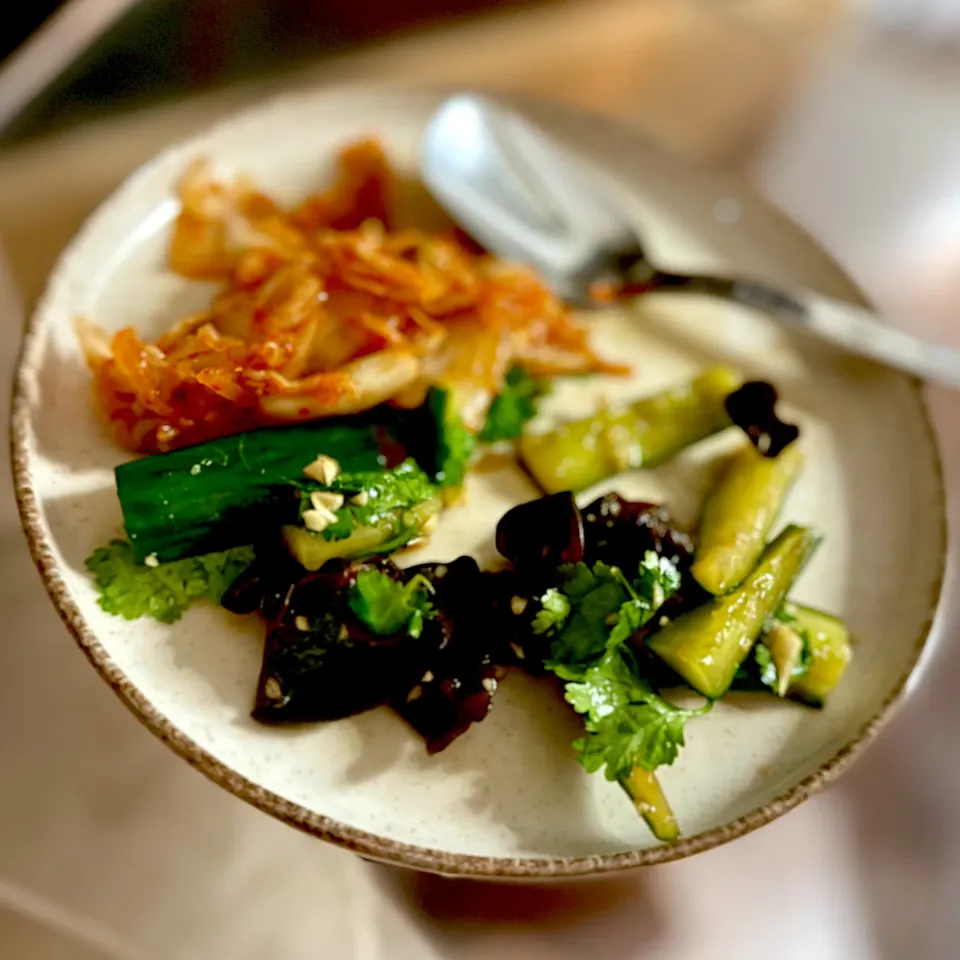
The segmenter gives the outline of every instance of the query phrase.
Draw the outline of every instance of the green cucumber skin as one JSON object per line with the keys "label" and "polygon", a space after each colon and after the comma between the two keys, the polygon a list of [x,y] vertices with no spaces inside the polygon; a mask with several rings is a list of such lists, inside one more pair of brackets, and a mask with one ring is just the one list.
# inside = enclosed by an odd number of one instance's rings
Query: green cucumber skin
{"label": "green cucumber skin", "polygon": [[728,427],[731,423],[724,407],[724,398],[743,383],[740,375],[725,366],[706,371],[690,381],[638,400],[620,410],[601,410],[588,417],[564,422],[545,433],[524,433],[519,440],[520,457],[526,469],[547,494],[588,488],[614,475],[630,470],[657,466],[668,461],[687,448]]}
{"label": "green cucumber skin", "polygon": [[428,392],[426,402],[418,410],[397,412],[389,425],[402,444],[431,479],[440,486],[458,487],[464,482],[468,460],[476,445],[476,436],[462,424],[453,393],[444,387],[432,386]]}
{"label": "green cucumber skin", "polygon": [[804,631],[808,636],[812,661],[807,674],[792,681],[787,694],[814,706],[823,706],[828,696],[844,676],[852,657],[852,650],[850,634],[844,622],[834,615],[800,604],[790,603],[784,605],[795,620],[790,625],[792,629]]}
{"label": "green cucumber skin", "polygon": [[[283,525],[282,532],[288,550],[301,566],[310,571],[317,571],[328,561],[335,558],[357,560],[379,555],[388,555],[402,548],[422,533],[423,526],[429,518],[437,515],[441,509],[440,500],[429,500],[397,510],[394,514],[386,516],[374,526],[359,526],[350,536],[340,540],[325,540],[321,534],[309,532],[302,527],[293,525]],[[411,513],[418,522],[405,528],[400,515]]]}
{"label": "green cucumber skin", "polygon": [[707,499],[701,522],[698,548],[691,574],[710,594],[723,595],[739,585],[755,565],[764,549],[768,535],[792,486],[801,472],[803,459],[799,446],[794,442],[775,458],[764,457],[751,444],[744,444],[730,459],[726,473]]}
{"label": "green cucumber skin", "polygon": [[162,563],[254,543],[260,532],[296,517],[297,498],[292,495],[292,485],[303,478],[302,469],[322,453],[337,459],[344,471],[378,470],[382,465],[380,433],[375,425],[328,422],[301,426],[265,428],[168,453],[151,456],[119,466],[114,473],[126,531],[138,563],[153,555]]}
{"label": "green cucumber skin", "polygon": [[755,568],[739,587],[725,596],[716,598],[680,616],[650,638],[646,646],[662,659],[700,694],[714,700],[726,693],[739,667],[762,632],[766,620],[775,613],[819,543],[819,539],[809,530],[791,525],[786,528],[768,545]]}

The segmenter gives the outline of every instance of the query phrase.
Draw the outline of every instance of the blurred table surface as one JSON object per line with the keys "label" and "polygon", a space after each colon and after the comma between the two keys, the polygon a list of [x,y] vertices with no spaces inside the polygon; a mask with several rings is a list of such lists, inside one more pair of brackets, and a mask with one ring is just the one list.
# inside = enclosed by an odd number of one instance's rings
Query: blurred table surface
{"label": "blurred table surface", "polygon": [[[619,879],[547,890],[480,887],[376,867],[289,829],[228,796],[183,764],[133,720],[83,661],[47,601],[21,541],[7,480],[0,494],[0,592],[7,621],[0,659],[0,954],[6,958],[102,957],[387,960],[604,956],[605,960],[956,958],[960,919],[960,765],[950,744],[960,713],[951,682],[960,664],[951,629],[959,617],[948,602],[923,679],[897,720],[844,781],[775,824],[717,851]],[[277,88],[358,80],[496,84],[542,92],[631,117],[673,147],[741,166],[775,200],[815,232],[882,303],[919,305],[917,323],[953,316],[960,305],[960,134],[952,126],[960,69],[902,56],[899,46],[847,34],[832,23],[834,3],[727,0],[714,18],[696,1],[559,3],[391,42],[282,80],[247,85],[88,126],[0,154],[0,236],[13,276],[0,276],[0,354],[10,374],[22,305],[34,301],[58,252],[85,216],[131,169],[162,146]],[[941,433],[954,513],[960,493],[960,403],[952,394],[929,392]],[[791,80],[813,49],[820,58],[789,98]]]}

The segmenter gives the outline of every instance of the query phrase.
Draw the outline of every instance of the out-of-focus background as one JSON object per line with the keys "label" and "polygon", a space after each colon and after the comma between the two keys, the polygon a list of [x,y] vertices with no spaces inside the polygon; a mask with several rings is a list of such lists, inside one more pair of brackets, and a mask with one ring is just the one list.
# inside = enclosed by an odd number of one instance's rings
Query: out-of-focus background
{"label": "out-of-focus background", "polygon": [[[881,304],[929,334],[950,339],[960,320],[960,2],[943,0],[365,0],[34,0],[0,31],[0,360],[8,377],[22,323],[57,254],[87,213],[133,168],[163,146],[270,92],[359,80],[497,86],[548,95],[628,119],[671,148],[738,169],[817,236]],[[6,478],[0,493],[0,596],[6,625],[0,648],[0,958],[62,960],[67,958],[429,960],[595,956],[604,960],[952,960],[960,955],[960,763],[952,746],[960,720],[956,636],[960,613],[948,599],[939,623],[938,642],[898,720],[841,783],[773,825],[717,851],[613,881],[546,890],[479,887],[377,868],[275,823],[206,782],[136,724],[83,661],[48,603],[23,546]],[[943,444],[954,519],[960,490],[960,401],[934,389],[929,396]]]}

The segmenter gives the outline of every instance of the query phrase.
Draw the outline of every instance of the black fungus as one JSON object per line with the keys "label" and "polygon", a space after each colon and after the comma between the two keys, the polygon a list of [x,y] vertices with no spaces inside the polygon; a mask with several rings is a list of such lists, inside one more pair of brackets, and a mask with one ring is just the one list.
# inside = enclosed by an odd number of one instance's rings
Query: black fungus
{"label": "black fungus", "polygon": [[361,562],[330,561],[319,572],[308,572],[290,559],[276,554],[261,558],[230,587],[222,602],[226,608],[235,612],[253,612],[258,606],[268,625],[253,714],[254,718],[264,723],[295,723],[339,719],[385,703],[400,690],[409,688],[414,681],[418,663],[444,644],[443,626],[436,620],[427,620],[419,638],[412,638],[405,630],[389,636],[375,635],[353,612],[348,603],[349,591],[361,571],[376,568],[403,582],[405,574],[384,558]]}
{"label": "black fungus", "polygon": [[501,518],[496,529],[496,545],[498,552],[519,571],[526,574],[547,570],[552,572],[561,565],[580,562],[584,556],[584,535],[582,518],[571,493],[565,492],[546,496],[514,507]]}
{"label": "black fungus", "polygon": [[599,561],[619,567],[629,575],[633,574],[646,553],[652,551],[672,561],[683,574],[692,562],[693,544],[689,536],[671,525],[669,513],[665,507],[651,503],[627,500],[615,493],[609,493],[591,503],[582,511],[584,536],[585,558],[590,564]]}
{"label": "black fungus", "polygon": [[[332,720],[388,703],[424,739],[431,754],[444,749],[474,723],[485,719],[505,669],[514,665],[536,675],[544,674],[552,638],[533,633],[533,621],[541,607],[540,597],[563,580],[560,568],[570,563],[604,561],[632,572],[649,549],[674,561],[685,572],[693,551],[688,537],[672,527],[666,510],[654,504],[628,501],[611,493],[580,512],[571,494],[557,494],[509,510],[497,527],[497,547],[512,564],[505,570],[482,572],[474,560],[465,556],[446,564],[430,563],[401,570],[386,557],[354,562],[331,560],[318,572],[307,572],[279,545],[257,547],[257,560],[233,583],[221,602],[228,610],[245,615],[259,610],[267,622],[267,635],[253,713],[256,720],[272,724]],[[435,617],[426,619],[418,639],[403,630],[391,636],[374,635],[349,606],[349,591],[362,571],[376,568],[402,583],[420,575],[432,585]],[[693,579],[685,576],[686,589],[663,609],[673,615],[699,599]],[[637,656],[645,656],[640,637]]]}
{"label": "black fungus", "polygon": [[[506,660],[503,630],[496,625],[499,609],[493,604],[492,578],[482,573],[474,559],[464,557],[447,564],[427,564],[402,570],[384,557],[358,562],[331,560],[319,572],[308,572],[282,551],[264,551],[228,590],[221,603],[235,613],[261,612],[267,621],[267,636],[252,716],[267,724],[298,723],[338,719],[388,703],[423,737],[431,754],[443,749],[470,726],[486,717]],[[434,587],[432,602],[437,616],[425,620],[420,636],[414,639],[405,629],[387,637],[375,634],[355,615],[349,604],[349,591],[362,571],[376,568],[402,583],[420,574]]]}
{"label": "black fungus", "polygon": [[768,457],[775,457],[799,437],[799,428],[795,425],[782,421],[776,413],[777,391],[771,384],[763,381],[749,381],[728,396],[725,401],[725,407],[731,419],[747,436],[761,454]]}
{"label": "black fungus", "polygon": [[488,581],[473,558],[462,557],[450,563],[420,565],[406,570],[407,576],[424,576],[434,587],[433,602],[443,637],[440,647],[420,650],[413,684],[408,685],[390,700],[394,710],[423,737],[431,754],[445,748],[471,725],[485,719],[503,671],[498,665],[494,613],[486,599]]}
{"label": "black fungus", "polygon": [[[497,527],[497,549],[513,563],[509,569],[490,576],[490,607],[496,612],[504,665],[515,665],[536,676],[547,672],[544,663],[550,656],[551,637],[533,633],[533,620],[542,608],[541,599],[548,589],[559,586],[562,576],[558,567],[581,560],[589,565],[600,561],[617,566],[632,576],[648,550],[672,560],[684,576],[690,568],[694,547],[688,535],[672,526],[667,509],[657,504],[626,500],[614,492],[601,497],[580,511],[570,493],[561,493],[518,506],[506,514]],[[684,588],[668,609],[671,614],[700,602],[702,591],[688,575],[683,577]]]}
{"label": "black fungus", "polygon": [[541,676],[548,674],[543,662],[550,656],[551,637],[533,633],[533,620],[542,608],[541,599],[548,589],[557,585],[558,575],[555,568],[549,571],[539,569],[532,574],[513,568],[485,573],[486,583],[485,598],[489,604],[493,627],[497,662],[508,667],[517,667],[532,675]]}

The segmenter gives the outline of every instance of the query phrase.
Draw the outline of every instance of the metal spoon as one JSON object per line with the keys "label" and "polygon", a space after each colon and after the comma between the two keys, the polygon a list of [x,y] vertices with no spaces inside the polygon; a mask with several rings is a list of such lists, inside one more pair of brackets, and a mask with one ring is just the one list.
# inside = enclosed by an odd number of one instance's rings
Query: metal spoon
{"label": "metal spoon", "polygon": [[618,211],[615,198],[590,177],[588,171],[543,131],[505,107],[477,95],[461,94],[444,101],[429,121],[421,143],[421,173],[425,184],[456,221],[492,253],[533,265],[563,297],[580,304],[597,303],[590,290],[597,281],[612,281],[624,295],[666,290],[718,297],[765,312],[776,319],[806,330],[848,351],[941,384],[960,388],[960,352],[925,341],[888,325],[869,310],[805,290],[783,290],[761,281],[702,274],[679,274],[658,269],[648,261],[636,231]]}

